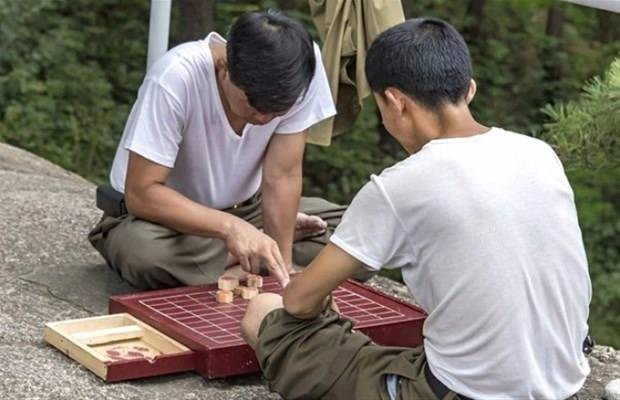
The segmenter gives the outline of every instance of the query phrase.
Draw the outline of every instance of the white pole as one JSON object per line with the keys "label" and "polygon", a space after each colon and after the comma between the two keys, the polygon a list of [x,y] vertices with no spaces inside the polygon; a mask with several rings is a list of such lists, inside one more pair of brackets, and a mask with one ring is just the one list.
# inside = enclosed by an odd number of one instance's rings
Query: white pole
{"label": "white pole", "polygon": [[168,47],[169,31],[171,8],[171,0],[151,0],[148,43],[147,64],[147,71],[151,66],[151,65],[167,51]]}
{"label": "white pole", "polygon": [[599,8],[605,10],[620,13],[620,0],[564,0],[573,3],[591,7],[595,8]]}

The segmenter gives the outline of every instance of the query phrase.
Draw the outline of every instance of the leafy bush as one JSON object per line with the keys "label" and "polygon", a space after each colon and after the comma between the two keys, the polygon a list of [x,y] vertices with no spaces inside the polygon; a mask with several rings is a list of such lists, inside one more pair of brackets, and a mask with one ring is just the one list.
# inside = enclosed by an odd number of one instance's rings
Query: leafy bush
{"label": "leafy bush", "polygon": [[600,168],[606,165],[620,165],[620,58],[612,63],[603,79],[597,77],[585,86],[583,95],[576,101],[554,106],[549,105],[544,110],[551,120],[546,126],[545,137],[552,142],[564,161],[568,163],[573,167]]}
{"label": "leafy bush", "polygon": [[603,78],[595,78],[584,87],[584,91],[579,99],[563,104],[547,106],[544,111],[551,118],[542,136],[553,145],[564,162],[575,193],[580,222],[586,247],[593,287],[590,324],[595,337],[601,342],[620,347],[620,291],[620,67],[620,58],[613,62]]}
{"label": "leafy bush", "polygon": [[104,180],[137,88],[144,72],[146,25],[148,17],[147,3],[137,0],[125,1],[120,4],[113,0],[96,1],[78,0],[20,0],[0,3],[0,131],[0,140],[28,149],[70,169],[97,181]]}
{"label": "leafy bush", "polygon": [[591,332],[597,341],[620,348],[620,315],[618,311],[620,307],[620,184],[620,167],[608,168],[597,170],[582,169],[569,171],[569,178],[574,189],[580,223],[586,248],[593,288],[590,319],[589,320]]}

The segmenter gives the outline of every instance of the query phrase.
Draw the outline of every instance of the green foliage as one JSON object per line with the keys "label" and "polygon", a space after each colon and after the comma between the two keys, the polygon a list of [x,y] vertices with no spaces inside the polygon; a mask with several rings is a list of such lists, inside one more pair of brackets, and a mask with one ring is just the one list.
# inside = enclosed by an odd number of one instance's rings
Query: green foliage
{"label": "green foliage", "polygon": [[136,0],[126,1],[120,6],[112,0],[94,2],[85,0],[23,0],[0,3],[0,130],[0,140],[31,150],[65,167],[97,180],[104,179],[136,90],[144,70],[144,43],[146,36],[146,19],[148,15],[144,2]]}
{"label": "green foliage", "polygon": [[593,287],[590,324],[595,338],[601,342],[620,347],[620,316],[617,311],[620,307],[620,126],[620,59],[614,61],[602,79],[594,78],[584,88],[583,94],[577,99],[564,104],[549,105],[543,110],[551,119],[541,137],[553,145],[564,162],[574,189],[580,222],[586,247]]}
{"label": "green foliage", "polygon": [[620,348],[620,315],[618,311],[620,307],[620,184],[620,167],[616,166],[598,170],[584,169],[569,171],[569,178],[574,188],[580,223],[586,248],[593,288],[591,306],[590,327],[594,337],[599,342]]}
{"label": "green foliage", "polygon": [[551,120],[546,126],[545,136],[554,146],[562,158],[573,166],[580,166],[588,168],[599,168],[609,164],[620,165],[620,59],[617,59],[611,66],[603,79],[595,78],[584,87],[584,93],[577,100],[554,106],[548,105],[544,110]]}

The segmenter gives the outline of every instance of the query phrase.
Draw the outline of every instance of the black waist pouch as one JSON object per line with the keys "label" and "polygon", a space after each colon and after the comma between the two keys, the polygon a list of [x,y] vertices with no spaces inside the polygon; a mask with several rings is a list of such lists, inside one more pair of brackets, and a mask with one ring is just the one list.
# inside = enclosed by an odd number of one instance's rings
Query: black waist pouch
{"label": "black waist pouch", "polygon": [[108,186],[98,186],[96,190],[96,206],[105,213],[105,215],[113,217],[119,217],[127,213],[123,194]]}

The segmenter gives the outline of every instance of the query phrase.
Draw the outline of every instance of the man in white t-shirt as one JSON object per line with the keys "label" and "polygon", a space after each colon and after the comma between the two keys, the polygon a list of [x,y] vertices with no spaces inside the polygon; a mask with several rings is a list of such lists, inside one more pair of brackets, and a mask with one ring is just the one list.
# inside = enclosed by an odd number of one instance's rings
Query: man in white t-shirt
{"label": "man in white t-shirt", "polygon": [[[287,398],[301,398],[360,399],[564,399],[576,394],[590,370],[584,353],[591,288],[587,263],[572,192],[559,159],[547,144],[531,137],[480,125],[467,108],[476,91],[467,46],[456,30],[444,21],[427,18],[407,21],[382,33],[370,48],[366,62],[366,73],[386,128],[411,156],[375,176],[358,192],[329,243],[316,259],[287,286],[283,297],[267,293],[253,299],[242,322],[242,332],[255,352],[271,388]],[[351,333],[351,324],[329,308],[329,293],[363,266],[372,270],[401,267],[404,282],[428,315],[424,325],[424,345],[417,349],[377,346],[361,333]]]}
{"label": "man in white t-shirt", "polygon": [[121,201],[128,211],[107,212],[89,236],[90,241],[122,278],[139,288],[154,288],[213,282],[222,274],[225,266],[237,263],[246,271],[257,273],[263,265],[284,285],[294,264],[307,264],[323,246],[339,221],[345,208],[316,198],[300,198],[302,183],[302,160],[307,130],[314,124],[334,115],[335,111],[319,50],[302,24],[282,14],[273,12],[253,12],[241,16],[231,27],[227,41],[214,32],[202,40],[185,43],[170,50],[149,69],[127,122],[115,157],[110,176],[112,187],[124,197]]}

